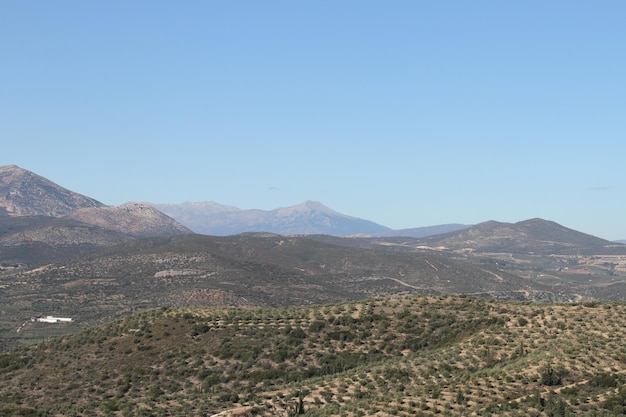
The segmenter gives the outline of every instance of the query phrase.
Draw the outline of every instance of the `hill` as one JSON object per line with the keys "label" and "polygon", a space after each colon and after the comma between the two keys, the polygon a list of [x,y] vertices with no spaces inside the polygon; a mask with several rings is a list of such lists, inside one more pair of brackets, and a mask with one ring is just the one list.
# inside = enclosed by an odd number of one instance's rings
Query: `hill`
{"label": "hill", "polygon": [[[304,413],[310,416],[434,416],[438,415],[559,416],[609,416],[624,413],[626,372],[622,342],[626,334],[626,307],[622,304],[598,304],[555,305],[495,302],[465,297],[391,297],[340,304],[282,309],[159,309],[137,314],[122,320],[1,354],[0,414],[9,415],[136,416],[292,416]],[[22,328],[25,333],[45,324],[32,323]]]}
{"label": "hill", "polygon": [[[615,243],[567,228],[554,222],[536,218],[511,224],[494,221],[485,222],[460,231],[424,238],[423,243],[428,246],[445,248],[449,250],[480,252],[502,252],[518,254],[536,253],[541,254],[574,254],[585,252],[610,251],[610,247],[616,247]],[[623,248],[618,244],[619,249]]]}
{"label": "hill", "polygon": [[84,223],[98,226],[105,229],[127,234],[136,237],[147,237],[170,236],[180,234],[192,233],[191,231],[170,217],[159,211],[147,204],[139,203],[129,203],[115,207],[108,207],[86,208],[78,210],[66,216],[68,218],[78,220]]}
{"label": "hill", "polygon": [[244,210],[211,202],[186,203],[178,204],[151,204],[157,209],[170,216],[197,233],[220,236],[233,235],[246,232],[266,232],[285,235],[323,234],[335,236],[344,236],[358,234],[375,234],[389,231],[390,229],[370,221],[349,216],[336,212],[318,202],[307,201],[301,204],[267,211],[258,209]]}

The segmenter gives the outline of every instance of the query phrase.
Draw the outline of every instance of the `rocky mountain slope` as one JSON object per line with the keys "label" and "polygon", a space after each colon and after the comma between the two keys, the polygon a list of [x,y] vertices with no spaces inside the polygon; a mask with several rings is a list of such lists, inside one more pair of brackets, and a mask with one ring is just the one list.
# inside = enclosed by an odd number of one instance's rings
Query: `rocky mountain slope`
{"label": "rocky mountain slope", "polygon": [[211,202],[186,203],[178,204],[151,204],[156,208],[175,219],[197,233],[219,236],[232,235],[247,232],[266,232],[284,235],[317,234],[323,234],[337,236],[344,236],[358,234],[375,234],[389,231],[390,229],[370,221],[353,217],[339,213],[318,202],[308,201],[301,204],[267,211],[258,209],[244,210]]}
{"label": "rocky mountain slope", "polygon": [[127,234],[135,237],[166,236],[170,236],[180,234],[191,233],[191,231],[160,211],[147,204],[141,203],[129,203],[115,207],[106,207],[88,208],[80,209],[66,216],[68,218],[78,220],[84,223],[98,226],[108,230],[111,230]]}
{"label": "rocky mountain slope", "polygon": [[104,205],[96,200],[70,191],[34,173],[14,165],[0,166],[0,215],[3,213],[10,216],[29,216],[38,215],[56,217],[63,216],[82,208],[103,207]]}

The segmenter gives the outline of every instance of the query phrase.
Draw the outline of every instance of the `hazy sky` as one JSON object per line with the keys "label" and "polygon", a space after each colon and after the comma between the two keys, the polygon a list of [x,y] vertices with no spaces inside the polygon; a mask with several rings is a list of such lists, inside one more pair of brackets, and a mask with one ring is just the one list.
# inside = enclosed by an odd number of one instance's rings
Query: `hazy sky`
{"label": "hazy sky", "polygon": [[626,239],[626,1],[420,1],[271,1],[0,1],[0,165],[17,164],[72,190],[114,206],[131,200],[164,203],[211,201],[243,208],[273,209],[315,199],[340,212],[398,229],[452,223],[472,224],[488,220],[512,222],[539,217],[607,239]]}

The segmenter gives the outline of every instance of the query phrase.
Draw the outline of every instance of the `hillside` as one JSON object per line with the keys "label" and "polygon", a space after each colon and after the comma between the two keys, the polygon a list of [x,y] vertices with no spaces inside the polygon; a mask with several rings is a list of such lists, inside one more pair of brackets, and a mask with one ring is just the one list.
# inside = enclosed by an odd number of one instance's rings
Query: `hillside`
{"label": "hillside", "polygon": [[[1,415],[144,416],[290,416],[301,414],[312,416],[433,416],[441,415],[556,416],[606,416],[623,414],[626,397],[623,339],[626,335],[626,306],[594,303],[567,305],[505,303],[455,296],[451,297],[407,297],[367,300],[345,304],[279,309],[212,309],[154,310],[0,355],[0,411]],[[33,323],[22,328],[26,333],[43,324]]]}
{"label": "hillside", "polygon": [[197,233],[220,236],[232,235],[247,232],[265,232],[287,235],[323,234],[335,236],[342,236],[358,234],[375,234],[389,231],[389,228],[370,221],[349,216],[336,212],[318,202],[307,201],[294,206],[278,208],[273,210],[261,210],[257,209],[245,210],[230,206],[221,205],[213,202],[205,202],[174,204],[151,204],[157,209],[170,216]]}

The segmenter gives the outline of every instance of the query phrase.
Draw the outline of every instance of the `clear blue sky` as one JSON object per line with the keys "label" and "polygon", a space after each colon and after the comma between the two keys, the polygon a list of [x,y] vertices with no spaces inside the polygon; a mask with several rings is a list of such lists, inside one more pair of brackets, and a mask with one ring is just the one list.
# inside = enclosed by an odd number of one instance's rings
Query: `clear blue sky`
{"label": "clear blue sky", "polygon": [[131,201],[166,203],[213,201],[242,208],[274,209],[316,199],[337,211],[397,228],[495,220],[512,222],[539,217],[607,239],[626,239],[626,1],[596,1],[319,1],[12,1],[0,1],[0,165],[16,164],[112,206]]}

